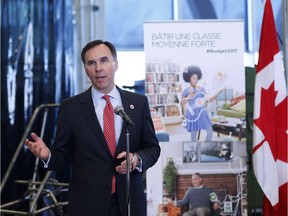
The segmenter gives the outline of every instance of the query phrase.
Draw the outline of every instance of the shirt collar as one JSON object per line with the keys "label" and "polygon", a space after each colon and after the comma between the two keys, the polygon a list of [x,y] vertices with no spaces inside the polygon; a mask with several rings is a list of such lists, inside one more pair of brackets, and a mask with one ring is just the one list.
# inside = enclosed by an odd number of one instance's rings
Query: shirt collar
{"label": "shirt collar", "polygon": [[[105,94],[104,94],[100,92],[92,86],[91,90],[92,96],[96,101],[97,101],[102,98]],[[120,99],[120,94],[117,88],[116,89],[116,85],[114,85],[113,89],[106,95],[108,95],[114,99],[118,99],[116,100]]]}

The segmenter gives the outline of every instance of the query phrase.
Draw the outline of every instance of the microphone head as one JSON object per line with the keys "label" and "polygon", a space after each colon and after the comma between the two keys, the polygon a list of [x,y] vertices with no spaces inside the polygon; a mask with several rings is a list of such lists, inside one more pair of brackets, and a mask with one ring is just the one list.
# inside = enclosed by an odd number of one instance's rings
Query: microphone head
{"label": "microphone head", "polygon": [[120,106],[116,106],[114,109],[114,113],[117,115],[118,115],[131,126],[134,126],[133,122],[131,120],[127,114],[125,113],[124,108]]}
{"label": "microphone head", "polygon": [[119,106],[117,106],[114,108],[114,112],[117,116],[118,115],[122,112],[124,111],[123,107]]}

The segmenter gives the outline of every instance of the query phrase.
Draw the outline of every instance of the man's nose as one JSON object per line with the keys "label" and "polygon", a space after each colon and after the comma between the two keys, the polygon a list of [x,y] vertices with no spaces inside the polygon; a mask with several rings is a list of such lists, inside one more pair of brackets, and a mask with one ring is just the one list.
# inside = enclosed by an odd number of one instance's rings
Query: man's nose
{"label": "man's nose", "polygon": [[100,63],[98,62],[97,61],[95,68],[96,71],[101,71],[102,69],[102,67]]}

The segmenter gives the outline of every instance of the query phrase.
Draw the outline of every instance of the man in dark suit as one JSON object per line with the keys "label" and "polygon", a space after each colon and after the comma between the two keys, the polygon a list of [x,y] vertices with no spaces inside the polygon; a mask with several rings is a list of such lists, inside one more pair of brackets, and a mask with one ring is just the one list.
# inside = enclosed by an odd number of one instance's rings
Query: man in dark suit
{"label": "man in dark suit", "polygon": [[[146,201],[142,179],[142,173],[155,164],[160,154],[160,148],[154,130],[147,98],[142,95],[122,90],[114,84],[114,75],[118,68],[117,54],[113,45],[106,41],[97,40],[89,42],[82,50],[81,57],[87,74],[93,85],[85,92],[65,100],[61,104],[58,119],[58,125],[54,144],[49,150],[45,144],[35,133],[31,134],[32,140],[26,139],[25,143],[34,155],[43,160],[44,166],[51,170],[60,170],[69,163],[72,171],[70,180],[68,214],[70,216],[77,216],[81,215],[88,216],[123,216],[127,216],[126,193],[126,153],[125,130],[127,126],[120,116],[114,115],[113,129],[108,129],[109,132],[113,131],[114,144],[116,149],[114,153],[110,148],[105,133],[105,110],[109,100],[113,107],[122,106],[127,114],[132,120],[135,126],[130,129],[130,189],[131,215],[146,216]],[[116,180],[116,190],[113,186]]]}

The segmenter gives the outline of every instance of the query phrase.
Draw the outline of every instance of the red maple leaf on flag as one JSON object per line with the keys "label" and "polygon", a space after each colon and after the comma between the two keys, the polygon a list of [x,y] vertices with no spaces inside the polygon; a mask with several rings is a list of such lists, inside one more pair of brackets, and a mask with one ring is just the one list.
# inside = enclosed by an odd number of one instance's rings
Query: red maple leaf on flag
{"label": "red maple leaf on flag", "polygon": [[263,87],[261,90],[261,97],[260,114],[259,118],[254,120],[254,123],[257,125],[264,135],[264,138],[261,143],[260,143],[254,147],[253,152],[257,151],[257,149],[261,147],[264,142],[267,141],[269,145],[275,161],[277,158],[276,134],[276,126],[275,115],[276,117],[275,109],[275,105],[274,103],[277,93],[274,88],[274,82],[272,82],[272,83],[268,89],[266,91]]}

